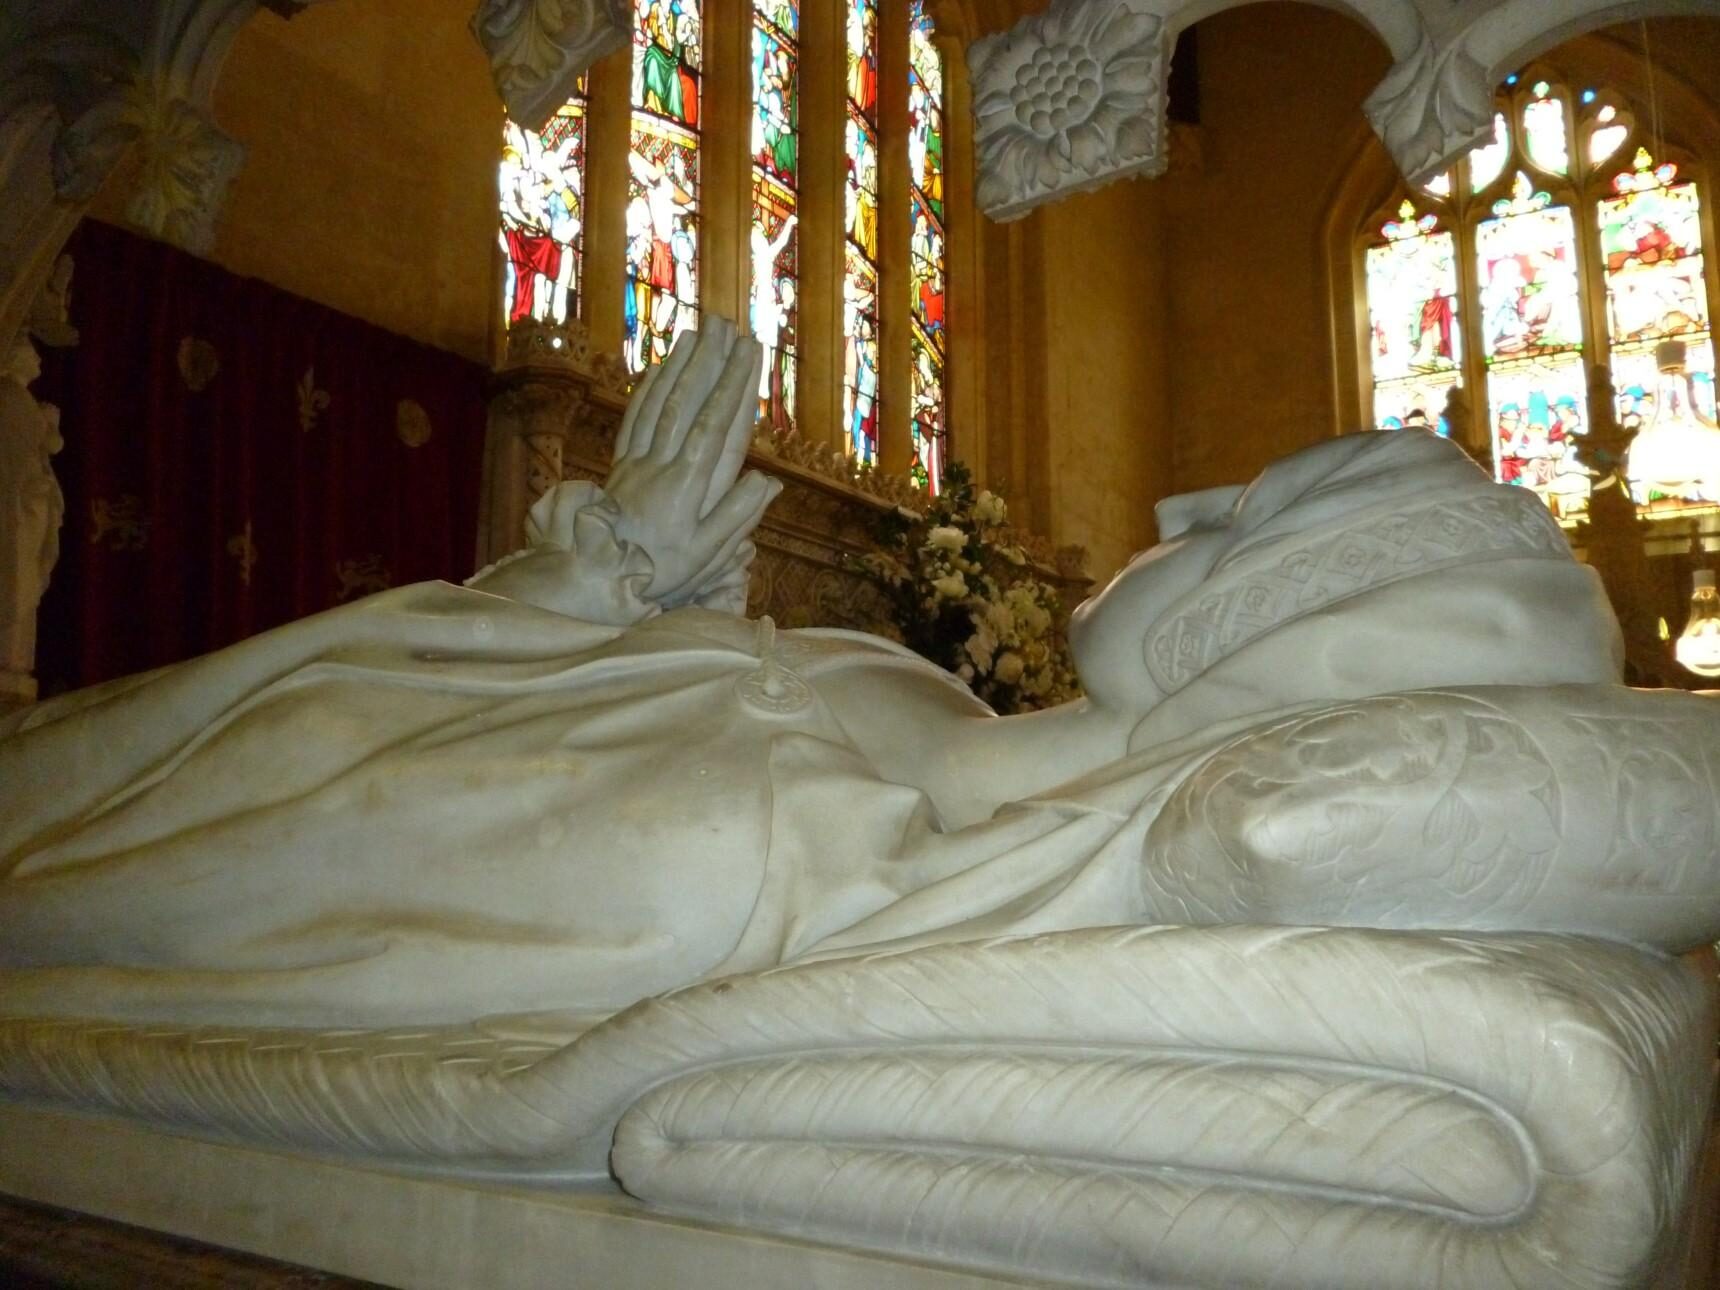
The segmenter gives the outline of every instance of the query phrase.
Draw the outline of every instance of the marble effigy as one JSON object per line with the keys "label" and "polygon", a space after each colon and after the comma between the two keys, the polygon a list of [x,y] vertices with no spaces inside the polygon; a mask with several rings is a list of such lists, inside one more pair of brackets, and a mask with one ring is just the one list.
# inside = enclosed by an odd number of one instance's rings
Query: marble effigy
{"label": "marble effigy", "polygon": [[1161,542],[1079,610],[1071,633],[1087,699],[1049,713],[998,719],[946,675],[883,640],[741,619],[752,533],[776,485],[744,470],[758,350],[715,322],[650,377],[629,406],[607,484],[563,483],[532,508],[528,547],[459,588],[434,584],[389,591],[181,666],[37,705],[0,727],[0,1096],[294,1152],[549,1187],[608,1179],[663,1213],[1070,1284],[1525,1287],[1645,1285],[1672,1258],[1713,1092],[1713,982],[1672,956],[1720,935],[1720,704],[1617,686],[1619,640],[1602,592],[1533,497],[1491,483],[1453,446],[1430,435],[1369,433],[1323,443],[1275,464],[1250,486],[1171,499],[1160,510]]}

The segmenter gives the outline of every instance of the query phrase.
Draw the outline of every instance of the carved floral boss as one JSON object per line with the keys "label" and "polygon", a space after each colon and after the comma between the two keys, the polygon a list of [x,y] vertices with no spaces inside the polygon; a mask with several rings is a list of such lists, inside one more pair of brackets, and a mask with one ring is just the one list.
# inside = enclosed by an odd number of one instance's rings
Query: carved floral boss
{"label": "carved floral boss", "polygon": [[1159,145],[1163,116],[1161,17],[1137,10],[1138,0],[1059,0],[1046,11],[1001,34],[974,43],[968,56],[976,92],[976,141],[979,157],[979,206],[996,220],[1018,217],[1050,197],[1089,189],[1135,173],[1158,173],[1165,163]]}

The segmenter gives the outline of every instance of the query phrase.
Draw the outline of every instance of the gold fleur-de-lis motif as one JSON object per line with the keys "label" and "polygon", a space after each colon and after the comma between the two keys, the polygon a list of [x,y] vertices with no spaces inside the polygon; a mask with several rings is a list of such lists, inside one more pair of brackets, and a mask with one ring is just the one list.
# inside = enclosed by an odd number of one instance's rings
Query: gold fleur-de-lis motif
{"label": "gold fleur-de-lis motif", "polygon": [[115,499],[97,498],[90,501],[91,523],[89,537],[90,545],[106,545],[114,551],[142,551],[147,545],[150,522],[145,514],[141,498],[134,494],[124,494]]}
{"label": "gold fleur-de-lis motif", "polygon": [[334,572],[338,584],[336,600],[343,603],[356,597],[389,589],[392,585],[392,576],[379,553],[337,562]]}
{"label": "gold fleur-de-lis motif", "polygon": [[203,392],[220,372],[219,353],[211,342],[188,335],[180,340],[176,357],[178,370],[186,387],[194,393]]}
{"label": "gold fleur-de-lis motif", "polygon": [[226,544],[227,553],[237,560],[240,580],[246,587],[250,584],[253,569],[259,558],[259,552],[253,540],[253,523],[248,518],[242,531],[229,538]]}
{"label": "gold fleur-de-lis motif", "polygon": [[429,441],[434,433],[428,413],[420,403],[411,399],[402,399],[397,402],[396,432],[399,440],[409,448],[419,448]]}
{"label": "gold fleur-de-lis motif", "polygon": [[297,384],[298,411],[301,431],[307,433],[314,429],[320,414],[328,408],[331,400],[328,392],[317,387],[313,366],[307,368]]}

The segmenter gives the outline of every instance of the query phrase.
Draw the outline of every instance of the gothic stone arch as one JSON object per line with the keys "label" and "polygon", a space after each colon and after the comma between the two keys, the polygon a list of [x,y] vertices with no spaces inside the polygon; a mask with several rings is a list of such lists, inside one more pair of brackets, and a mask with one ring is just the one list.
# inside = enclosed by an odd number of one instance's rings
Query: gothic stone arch
{"label": "gothic stone arch", "polygon": [[[1249,0],[1053,0],[1048,8],[970,46],[980,170],[979,203],[996,219],[1017,218],[1041,204],[1134,175],[1160,175],[1168,165],[1164,94],[1176,35],[1197,21]],[[1720,13],[1718,0],[1387,0],[1318,0],[1326,7],[1351,13],[1379,36],[1395,63],[1363,109],[1404,176],[1414,182],[1433,176],[1484,136],[1491,122],[1493,88],[1504,71],[1565,39],[1629,17]]]}

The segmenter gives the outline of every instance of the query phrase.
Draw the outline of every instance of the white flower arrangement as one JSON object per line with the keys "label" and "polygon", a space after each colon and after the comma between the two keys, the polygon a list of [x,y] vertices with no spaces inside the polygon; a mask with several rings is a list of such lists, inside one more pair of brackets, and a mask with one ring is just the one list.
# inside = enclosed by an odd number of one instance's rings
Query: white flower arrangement
{"label": "white flower arrangement", "polygon": [[975,492],[966,468],[951,462],[943,476],[943,489],[923,513],[899,508],[886,518],[878,552],[863,558],[860,565],[885,588],[894,616],[885,629],[917,652],[954,673],[997,711],[1007,713],[1053,706],[1077,695],[1076,681],[1062,630],[1064,615],[1056,590],[1035,575],[1022,550],[1004,541],[1008,509],[1003,499],[988,491]]}

